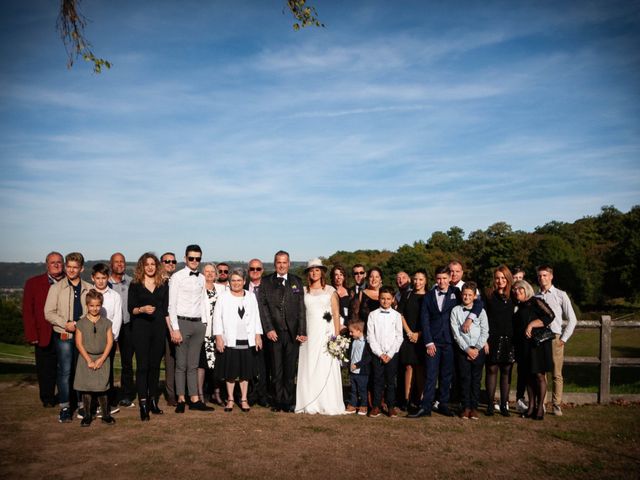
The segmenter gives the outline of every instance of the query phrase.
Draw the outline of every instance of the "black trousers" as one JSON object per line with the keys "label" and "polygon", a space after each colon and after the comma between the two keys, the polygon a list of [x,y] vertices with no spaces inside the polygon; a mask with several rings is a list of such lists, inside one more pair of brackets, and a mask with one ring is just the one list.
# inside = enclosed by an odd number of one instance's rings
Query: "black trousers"
{"label": "black trousers", "polygon": [[282,332],[278,334],[278,340],[270,344],[273,371],[272,372],[272,379],[274,394],[275,395],[274,402],[281,407],[287,408],[295,405],[294,395],[295,391],[295,386],[294,382],[297,371],[297,367],[299,351],[299,342],[291,338],[287,332]]}
{"label": "black trousers", "polygon": [[57,368],[57,357],[53,337],[47,346],[41,347],[35,344],[35,356],[37,377],[39,386],[39,391],[40,399],[43,404],[56,404],[57,400],[55,395]]}
{"label": "black trousers", "polygon": [[484,349],[480,349],[475,360],[471,361],[467,359],[467,353],[456,347],[456,355],[462,399],[463,408],[468,409],[477,409],[479,402],[481,384],[481,380],[485,359]]}
{"label": "black trousers", "polygon": [[136,362],[136,386],[139,399],[157,398],[158,394],[160,370],[160,365],[165,348],[166,325],[163,320],[156,319],[149,321],[142,319],[133,320],[132,336]]}
{"label": "black trousers", "polygon": [[268,387],[269,373],[270,369],[268,365],[270,358],[270,354],[264,350],[271,347],[270,342],[266,337],[264,337],[263,344],[263,349],[259,350],[253,350],[252,354],[255,368],[256,374],[252,380],[252,389],[249,395],[249,402],[253,404],[260,401],[267,402],[269,397],[268,392]]}
{"label": "black trousers", "polygon": [[384,364],[379,357],[374,357],[371,363],[373,371],[373,396],[372,407],[380,407],[383,394],[384,392],[385,401],[388,409],[395,407],[396,381],[398,366],[398,354],[395,354],[388,363]]}
{"label": "black trousers", "polygon": [[126,324],[122,324],[118,341],[118,347],[120,352],[121,362],[121,398],[131,401],[135,399],[136,392],[135,388],[133,372],[133,362],[134,348],[132,335],[132,330],[133,322],[131,321]]}

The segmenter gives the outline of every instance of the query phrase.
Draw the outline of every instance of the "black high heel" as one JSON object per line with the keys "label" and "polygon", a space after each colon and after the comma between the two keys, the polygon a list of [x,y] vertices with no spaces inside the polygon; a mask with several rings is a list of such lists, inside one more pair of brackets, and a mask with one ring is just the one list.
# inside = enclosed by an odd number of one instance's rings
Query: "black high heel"
{"label": "black high heel", "polygon": [[157,400],[153,397],[150,401],[149,411],[154,414],[156,415],[163,414],[163,410],[160,409],[158,405]]}
{"label": "black high heel", "polygon": [[231,412],[233,409],[234,401],[232,400],[228,400],[227,404],[224,408],[224,411],[227,412]]}
{"label": "black high heel", "polygon": [[146,400],[140,400],[140,406],[139,404],[140,413],[140,417],[141,421],[148,421],[150,420],[149,409]]}
{"label": "black high heel", "polygon": [[[247,400],[241,400],[240,403],[240,407],[242,412],[249,412],[251,409]],[[244,406],[245,404],[246,406],[246,407]]]}

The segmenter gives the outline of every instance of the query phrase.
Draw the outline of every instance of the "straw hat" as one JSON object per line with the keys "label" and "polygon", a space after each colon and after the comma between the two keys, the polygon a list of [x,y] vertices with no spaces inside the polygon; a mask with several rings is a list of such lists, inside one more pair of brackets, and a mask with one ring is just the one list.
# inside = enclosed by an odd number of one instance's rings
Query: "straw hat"
{"label": "straw hat", "polygon": [[326,272],[327,271],[327,267],[323,265],[321,260],[319,259],[321,258],[315,258],[310,260],[309,260],[306,268],[305,269],[305,273],[309,271],[312,268],[319,268]]}

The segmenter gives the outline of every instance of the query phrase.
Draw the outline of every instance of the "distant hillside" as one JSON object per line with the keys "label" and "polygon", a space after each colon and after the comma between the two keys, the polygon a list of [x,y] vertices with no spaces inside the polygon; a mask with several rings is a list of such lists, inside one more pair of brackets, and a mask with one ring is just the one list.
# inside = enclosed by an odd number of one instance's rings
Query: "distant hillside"
{"label": "distant hillside", "polygon": [[[9,289],[22,288],[28,278],[43,273],[46,269],[44,263],[7,262],[0,262],[0,289]],[[97,263],[103,262],[108,263],[108,260],[92,260],[86,262],[84,271],[82,275],[83,279],[90,281],[90,274],[92,266]],[[306,262],[293,261],[292,264],[292,271],[301,272],[306,264]],[[238,261],[224,261],[234,268],[240,267],[247,268],[247,263]],[[127,262],[127,273],[132,276],[135,266],[135,262]],[[274,271],[273,263],[264,263],[265,273]],[[178,269],[183,268],[185,264],[178,264]]]}

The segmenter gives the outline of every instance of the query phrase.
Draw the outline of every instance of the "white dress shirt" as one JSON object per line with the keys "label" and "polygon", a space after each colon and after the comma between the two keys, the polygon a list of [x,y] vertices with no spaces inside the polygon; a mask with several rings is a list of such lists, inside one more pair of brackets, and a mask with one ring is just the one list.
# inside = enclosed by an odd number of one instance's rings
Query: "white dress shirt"
{"label": "white dress shirt", "polygon": [[118,339],[123,317],[122,314],[122,301],[119,293],[115,291],[111,288],[107,288],[105,291],[101,292],[103,296],[103,304],[100,313],[112,322],[112,331],[115,342]]}
{"label": "white dress shirt", "polygon": [[[553,333],[561,335],[561,340],[566,343],[573,333],[577,323],[577,319],[570,300],[567,293],[557,288],[552,285],[547,291],[541,291],[535,296],[542,299],[547,303],[554,313],[555,317],[551,324],[549,325]],[[562,331],[562,322],[564,318],[569,321],[564,331]]]}
{"label": "white dress shirt", "polygon": [[203,274],[195,275],[189,275],[192,271],[188,268],[185,268],[172,275],[169,281],[169,315],[172,329],[179,331],[178,316],[196,318],[200,318],[203,323],[207,323],[207,313],[208,303],[203,301],[204,299],[205,280]]}
{"label": "white dress shirt", "polygon": [[392,357],[399,352],[403,339],[401,314],[392,308],[386,310],[382,308],[378,308],[369,314],[367,325],[367,343],[369,343],[372,353],[378,357],[380,357],[384,354]]}

